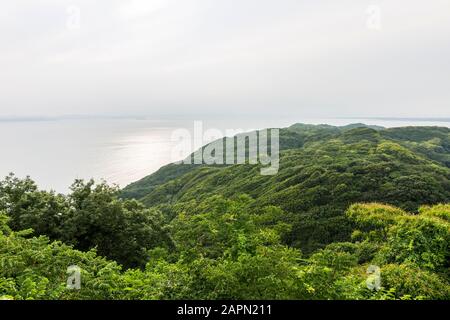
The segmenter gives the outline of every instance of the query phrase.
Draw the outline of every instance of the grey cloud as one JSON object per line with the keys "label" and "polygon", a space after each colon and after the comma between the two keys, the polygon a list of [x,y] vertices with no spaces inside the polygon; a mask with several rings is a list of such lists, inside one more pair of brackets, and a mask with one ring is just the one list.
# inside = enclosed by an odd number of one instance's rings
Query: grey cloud
{"label": "grey cloud", "polygon": [[[346,0],[342,1],[262,0],[163,0],[95,1],[17,0],[8,4],[3,4],[0,19],[0,115],[120,114],[245,113],[287,114],[317,116],[449,116],[450,80],[450,21],[447,16],[450,8],[448,0],[433,0],[425,2],[417,0],[377,1]],[[381,30],[373,30],[366,28],[368,5],[378,5],[381,10]],[[80,10],[80,29],[71,29],[66,26],[69,6],[78,6]]]}

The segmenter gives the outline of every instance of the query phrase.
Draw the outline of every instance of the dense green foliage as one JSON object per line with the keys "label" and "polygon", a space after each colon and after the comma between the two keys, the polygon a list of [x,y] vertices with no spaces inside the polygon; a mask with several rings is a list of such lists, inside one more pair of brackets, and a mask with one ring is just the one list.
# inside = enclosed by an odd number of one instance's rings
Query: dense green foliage
{"label": "dense green foliage", "polygon": [[[94,251],[83,253],[59,242],[51,242],[45,237],[30,237],[28,231],[14,232],[6,225],[7,219],[5,215],[0,216],[0,293],[3,298],[24,299],[176,299],[182,298],[213,299],[439,299],[450,299],[449,266],[450,206],[422,207],[419,215],[413,215],[393,207],[377,204],[357,204],[349,208],[347,215],[355,224],[352,241],[332,244],[305,258],[299,250],[287,247],[280,242],[281,235],[289,230],[289,225],[282,222],[283,210],[270,206],[260,212],[250,213],[253,200],[245,195],[233,200],[226,200],[221,197],[215,197],[177,209],[179,214],[169,225],[177,249],[155,248],[149,252],[149,261],[144,269],[129,269],[125,272],[117,264],[98,257]],[[67,266],[74,264],[82,269],[82,290],[65,289]],[[367,288],[367,269],[372,263],[381,268],[381,287],[378,291]]]}
{"label": "dense green foliage", "polygon": [[36,235],[45,235],[54,240],[60,240],[81,250],[88,250],[95,247],[100,255],[116,261],[127,267],[144,266],[148,259],[147,250],[157,246],[163,246],[166,242],[170,247],[170,242],[161,227],[161,216],[156,210],[148,209],[135,200],[122,200],[117,198],[119,189],[107,186],[104,182],[96,186],[92,180],[86,183],[78,180],[71,187],[71,193],[67,196],[39,190],[34,182],[28,178],[21,180],[11,175],[0,183],[0,209],[7,213],[10,218],[10,225],[13,230],[33,229]]}
{"label": "dense green foliage", "polygon": [[[449,144],[450,130],[445,128],[409,128],[387,129],[357,125],[343,127],[298,125],[281,130],[281,168],[276,176],[260,176],[258,166],[245,165],[223,166],[189,165],[170,165],[121,191],[104,183],[76,180],[67,196],[40,190],[30,178],[18,179],[12,174],[0,182],[0,299],[325,299],[450,299],[450,204],[450,191]],[[73,264],[81,268],[81,290],[67,289],[67,268]],[[373,271],[379,271],[379,286],[374,287]]]}

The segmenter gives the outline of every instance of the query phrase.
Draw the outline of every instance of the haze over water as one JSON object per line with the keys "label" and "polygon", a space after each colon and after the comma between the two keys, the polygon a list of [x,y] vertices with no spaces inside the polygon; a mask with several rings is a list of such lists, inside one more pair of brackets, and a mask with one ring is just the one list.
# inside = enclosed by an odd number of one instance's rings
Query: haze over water
{"label": "haze over water", "polygon": [[[0,159],[0,176],[5,176],[11,171],[20,177],[31,176],[38,184],[40,188],[65,193],[76,178],[88,179],[93,177],[97,180],[104,179],[109,183],[114,183],[122,187],[156,171],[162,166],[180,159],[173,159],[172,149],[180,141],[172,141],[171,136],[175,129],[184,128],[193,132],[194,121],[187,120],[167,121],[128,119],[63,119],[51,121],[0,121],[0,148],[2,152]],[[411,119],[293,119],[262,120],[248,119],[238,120],[234,119],[210,120],[203,122],[204,130],[213,128],[225,133],[227,129],[246,131],[271,127],[285,127],[298,122],[316,124],[325,123],[335,125],[343,125],[360,122],[390,127],[413,125],[433,126],[433,125],[450,127],[449,119],[424,121]]]}

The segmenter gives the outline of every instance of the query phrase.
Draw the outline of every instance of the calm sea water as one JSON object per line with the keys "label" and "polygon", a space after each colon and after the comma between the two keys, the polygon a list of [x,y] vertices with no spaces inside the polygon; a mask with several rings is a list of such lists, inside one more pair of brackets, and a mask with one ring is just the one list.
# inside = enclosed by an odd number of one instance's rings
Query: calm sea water
{"label": "calm sea water", "polygon": [[[75,120],[0,122],[0,177],[13,171],[18,177],[31,176],[41,188],[65,193],[75,178],[92,179],[104,179],[110,183],[115,183],[122,187],[155,171],[164,165],[183,158],[188,154],[180,154],[177,160],[172,151],[178,142],[171,139],[174,130],[184,128],[193,133],[194,121],[167,121],[116,119],[79,119]],[[246,120],[240,121],[234,120],[212,120],[203,122],[204,129],[214,128],[224,133],[226,129],[241,131],[271,127],[285,127],[297,122],[317,124],[324,123],[339,125],[360,122],[391,127],[410,125],[432,125],[449,126],[450,122],[428,121],[407,121],[352,119],[302,119],[266,120]]]}

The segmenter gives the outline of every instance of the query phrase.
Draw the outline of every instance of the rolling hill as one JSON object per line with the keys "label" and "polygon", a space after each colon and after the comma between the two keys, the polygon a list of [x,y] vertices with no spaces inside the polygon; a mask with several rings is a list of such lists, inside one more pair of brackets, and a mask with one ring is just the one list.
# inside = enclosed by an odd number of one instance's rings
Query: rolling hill
{"label": "rolling hill", "polygon": [[301,248],[305,252],[313,252],[329,243],[349,239],[351,226],[344,213],[350,204],[357,202],[380,202],[389,204],[414,212],[422,205],[450,202],[450,129],[441,127],[406,127],[386,129],[382,127],[357,124],[340,127],[325,125],[296,124],[280,130],[280,168],[278,174],[271,176],[259,175],[259,165],[190,165],[170,164],[151,175],[126,187],[122,192],[123,198],[136,198],[149,207],[158,207],[170,213],[172,207],[192,201],[200,201],[214,195],[221,195],[229,198],[239,194],[246,194],[255,199],[256,208],[274,204],[287,212],[286,218],[293,226],[291,234],[285,239],[288,244]]}

